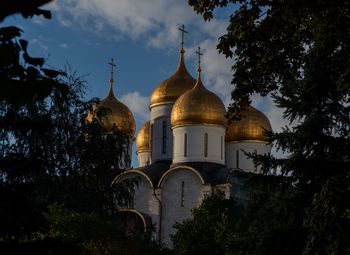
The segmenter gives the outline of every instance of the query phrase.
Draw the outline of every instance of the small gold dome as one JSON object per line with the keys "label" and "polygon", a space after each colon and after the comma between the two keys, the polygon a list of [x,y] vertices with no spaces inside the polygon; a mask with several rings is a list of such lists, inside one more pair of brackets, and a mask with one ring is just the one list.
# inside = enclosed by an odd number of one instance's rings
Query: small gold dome
{"label": "small gold dome", "polygon": [[114,130],[115,126],[121,133],[128,135],[129,137],[133,137],[135,133],[135,121],[133,115],[127,106],[117,100],[113,92],[112,85],[111,83],[108,96],[99,103],[93,110],[93,114],[89,114],[86,120],[91,121],[93,117],[99,119],[96,115],[97,111],[102,108],[107,108],[109,112],[106,112],[106,115],[102,116],[100,120],[103,128],[106,132],[110,132]]}
{"label": "small gold dome", "polygon": [[150,150],[149,138],[150,126],[150,122],[148,121],[141,127],[137,135],[136,140],[136,149],[137,153],[144,152],[146,152]]}
{"label": "small gold dome", "polygon": [[208,124],[226,126],[226,121],[225,116],[226,112],[225,107],[219,97],[205,88],[202,83],[200,76],[200,68],[198,74],[198,79],[196,85],[190,90],[186,92],[178,99],[174,105],[171,115],[171,123],[172,127],[195,124]]}
{"label": "small gold dome", "polygon": [[268,131],[272,130],[270,122],[264,113],[251,106],[250,105],[247,109],[241,112],[242,118],[237,121],[233,120],[229,121],[225,139],[226,142],[232,142],[248,140],[265,141],[268,139],[264,134],[264,129]]}
{"label": "small gold dome", "polygon": [[151,96],[150,103],[150,108],[154,107],[154,106],[166,104],[170,103],[174,103],[183,93],[190,89],[195,85],[196,81],[188,72],[185,65],[184,60],[184,52],[183,47],[180,52],[180,61],[178,66],[175,72],[171,77],[159,84],[153,92]]}

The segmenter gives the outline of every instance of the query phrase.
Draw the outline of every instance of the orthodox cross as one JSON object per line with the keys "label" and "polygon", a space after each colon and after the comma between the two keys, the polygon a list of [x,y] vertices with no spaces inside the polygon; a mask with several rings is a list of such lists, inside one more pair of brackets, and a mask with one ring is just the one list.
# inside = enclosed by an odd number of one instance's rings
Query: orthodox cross
{"label": "orthodox cross", "polygon": [[196,53],[198,56],[198,68],[200,68],[200,62],[201,64],[200,59],[203,54],[202,52],[201,54],[200,47],[198,47],[198,51],[197,49]]}
{"label": "orthodox cross", "polygon": [[184,34],[187,33],[188,33],[185,29],[185,25],[182,25],[179,29],[181,32],[181,45],[182,49],[184,45]]}
{"label": "orthodox cross", "polygon": [[113,81],[114,68],[117,66],[114,64],[114,60],[112,57],[110,62],[107,63],[111,66],[111,76],[110,81],[113,82],[114,80]]}

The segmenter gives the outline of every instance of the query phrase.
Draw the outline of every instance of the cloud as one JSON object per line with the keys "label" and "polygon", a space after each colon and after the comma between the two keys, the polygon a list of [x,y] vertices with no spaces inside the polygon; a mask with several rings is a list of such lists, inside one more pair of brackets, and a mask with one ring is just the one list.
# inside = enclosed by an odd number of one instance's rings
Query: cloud
{"label": "cloud", "polygon": [[44,43],[38,38],[34,38],[29,41],[30,52],[33,52],[35,56],[36,54],[43,55],[48,55],[48,46]]}
{"label": "cloud", "polygon": [[150,118],[149,105],[149,97],[142,96],[139,92],[135,91],[124,95],[121,97],[120,101],[127,105],[132,112],[136,121],[141,122],[143,122],[142,123],[146,121]]}
{"label": "cloud", "polygon": [[[233,63],[231,59],[226,59],[223,55],[219,54],[216,48],[216,41],[213,39],[207,39],[199,44],[203,52],[203,56],[201,58],[201,63],[202,75],[204,82],[205,86],[210,90],[214,92],[221,98],[225,105],[227,107],[231,101],[231,91],[233,87],[231,86],[232,74],[231,67]],[[193,53],[197,50],[197,47],[192,49]],[[194,58],[195,54],[191,54]]]}
{"label": "cloud", "polygon": [[[202,58],[202,76],[205,86],[219,96],[227,107],[231,101],[231,92],[233,88],[231,84],[233,59],[227,59],[217,51],[216,46],[218,42],[218,38],[226,32],[228,16],[206,22],[200,16],[195,13],[186,0],[175,1],[171,0],[149,0],[145,1],[139,0],[62,0],[53,2],[50,6],[62,26],[88,30],[99,35],[111,37],[116,40],[131,39],[141,41],[145,47],[161,49],[179,48],[180,34],[177,28],[182,24],[188,25],[188,33],[185,40],[187,65],[190,70],[197,70],[195,49],[200,46],[205,54]],[[289,124],[283,117],[283,111],[275,106],[271,98],[264,98],[253,96],[253,105],[264,112],[270,120],[274,131],[281,131],[282,126]],[[148,104],[150,100],[138,92],[132,92],[125,95],[120,99],[132,110],[137,121],[144,122],[149,118]]]}
{"label": "cloud", "polygon": [[187,39],[188,45],[201,41],[197,37],[219,36],[225,30],[224,21],[213,20],[210,22],[203,22],[202,18],[193,11],[192,7],[189,6],[186,0],[175,1],[171,0],[149,0],[145,1],[135,0],[82,0],[78,1],[74,0],[61,0],[55,1],[47,7],[54,11],[54,15],[61,24],[63,26],[77,27],[98,33],[105,29],[112,29],[115,34],[120,34],[133,39],[138,39],[141,37],[146,37],[146,45],[157,48],[168,48],[179,43],[179,32],[177,27],[182,24],[190,25],[188,30],[192,31]]}
{"label": "cloud", "polygon": [[59,45],[61,48],[66,48],[64,49],[70,48],[70,45],[66,43],[62,43]]}

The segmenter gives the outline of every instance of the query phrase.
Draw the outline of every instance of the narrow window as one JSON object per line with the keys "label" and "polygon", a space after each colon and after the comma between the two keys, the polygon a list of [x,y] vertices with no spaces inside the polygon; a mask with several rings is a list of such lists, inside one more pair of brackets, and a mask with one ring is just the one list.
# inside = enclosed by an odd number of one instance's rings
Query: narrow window
{"label": "narrow window", "polygon": [[130,188],[129,191],[130,196],[129,199],[130,197],[129,204],[129,208],[135,208],[136,198],[136,190],[135,186],[134,186]]}
{"label": "narrow window", "polygon": [[184,137],[184,157],[187,157],[187,135],[185,132]]}
{"label": "narrow window", "polygon": [[239,150],[236,150],[236,167],[238,170],[239,166]]}
{"label": "narrow window", "polygon": [[152,149],[153,139],[153,123],[151,123],[150,128],[151,129],[149,141],[150,141],[149,146],[150,144],[150,158],[152,159],[153,152],[152,154],[153,148]]}
{"label": "narrow window", "polygon": [[183,180],[182,182],[181,189],[181,207],[184,207],[185,198],[184,195],[184,188],[185,184]]}
{"label": "narrow window", "polygon": [[223,158],[223,136],[221,136],[221,161]]}
{"label": "narrow window", "polygon": [[174,158],[175,152],[175,137],[173,134],[172,139],[172,152]]}
{"label": "narrow window", "polygon": [[136,200],[136,193],[135,195],[136,191],[134,189],[132,197],[132,208],[135,208]]}
{"label": "narrow window", "polygon": [[205,133],[204,138],[204,157],[207,157],[208,155],[208,133]]}
{"label": "narrow window", "polygon": [[166,121],[165,119],[162,123],[162,153],[165,154],[166,152]]}

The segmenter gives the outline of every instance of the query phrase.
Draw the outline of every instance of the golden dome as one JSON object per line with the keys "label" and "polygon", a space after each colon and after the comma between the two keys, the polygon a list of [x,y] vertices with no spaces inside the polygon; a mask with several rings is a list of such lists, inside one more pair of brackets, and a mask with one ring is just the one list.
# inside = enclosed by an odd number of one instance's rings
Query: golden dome
{"label": "golden dome", "polygon": [[178,99],[174,105],[171,115],[171,123],[172,127],[184,125],[195,124],[209,124],[225,126],[226,122],[225,116],[226,112],[225,107],[219,97],[205,88],[202,83],[200,75],[200,68],[198,71],[198,79],[196,85],[190,90],[186,92]]}
{"label": "golden dome", "polygon": [[[110,132],[114,130],[114,128],[127,135],[130,137],[133,137],[135,133],[135,121],[133,115],[127,106],[122,103],[116,99],[113,92],[112,85],[113,80],[111,80],[110,88],[108,96],[104,99],[94,108],[92,116],[91,115],[87,117],[87,120],[90,121],[94,118],[98,118],[101,123],[103,128],[106,132]],[[102,108],[108,108],[105,110],[108,110],[105,115],[100,118],[96,116],[97,111]]]}
{"label": "golden dome", "polygon": [[241,112],[242,116],[241,120],[237,121],[233,120],[229,121],[225,139],[226,142],[240,141],[249,140],[266,141],[267,137],[263,134],[265,129],[269,131],[272,131],[271,125],[268,119],[265,114],[251,106],[250,105],[247,109]]}
{"label": "golden dome", "polygon": [[153,106],[161,105],[169,103],[173,103],[185,92],[190,89],[195,85],[196,81],[188,72],[185,65],[184,60],[184,49],[182,48],[180,52],[180,61],[178,66],[175,72],[171,77],[159,84],[153,92],[151,96],[150,103],[150,108],[155,107]]}
{"label": "golden dome", "polygon": [[141,127],[137,135],[136,140],[136,149],[137,153],[144,152],[146,152],[150,150],[149,136],[150,128],[150,122],[148,121]]}

